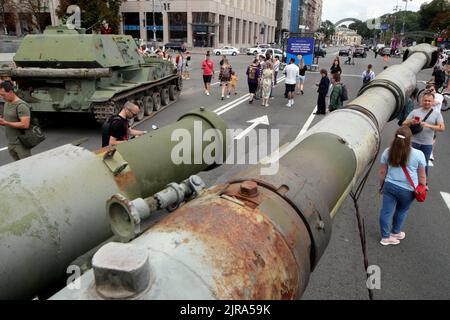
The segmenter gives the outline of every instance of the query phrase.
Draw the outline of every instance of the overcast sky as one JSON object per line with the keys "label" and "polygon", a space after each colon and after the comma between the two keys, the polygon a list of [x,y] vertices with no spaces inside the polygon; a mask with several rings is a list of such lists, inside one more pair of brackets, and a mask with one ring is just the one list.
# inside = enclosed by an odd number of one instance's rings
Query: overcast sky
{"label": "overcast sky", "polygon": [[[329,20],[335,23],[340,20],[348,17],[359,19],[364,21],[369,18],[374,18],[393,11],[394,7],[398,4],[401,8],[401,10],[405,10],[405,2],[401,0],[323,0],[323,6],[322,21]],[[431,2],[431,0],[408,0],[408,11],[417,11],[420,9],[420,5],[426,2]]]}

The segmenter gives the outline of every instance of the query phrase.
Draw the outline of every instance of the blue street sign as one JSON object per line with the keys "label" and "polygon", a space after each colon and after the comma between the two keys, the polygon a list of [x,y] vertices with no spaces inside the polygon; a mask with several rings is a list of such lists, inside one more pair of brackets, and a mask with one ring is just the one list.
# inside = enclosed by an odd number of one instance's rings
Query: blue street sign
{"label": "blue street sign", "polygon": [[287,63],[289,63],[290,59],[293,58],[295,59],[295,63],[298,64],[300,60],[298,59],[303,58],[305,65],[312,65],[314,57],[314,46],[315,42],[314,38],[309,37],[309,38],[288,38],[287,55]]}
{"label": "blue street sign", "polygon": [[390,28],[390,24],[385,23],[381,25],[381,30],[385,31],[389,29]]}

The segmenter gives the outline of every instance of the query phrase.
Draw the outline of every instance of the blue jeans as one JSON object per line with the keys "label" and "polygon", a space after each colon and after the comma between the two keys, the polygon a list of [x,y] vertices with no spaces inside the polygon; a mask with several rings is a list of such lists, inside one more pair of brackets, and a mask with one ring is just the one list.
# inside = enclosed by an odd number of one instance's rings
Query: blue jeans
{"label": "blue jeans", "polygon": [[428,165],[431,154],[433,149],[433,145],[425,145],[416,143],[412,143],[412,147],[423,152],[426,160],[426,174],[428,178]]}
{"label": "blue jeans", "polygon": [[404,222],[407,216],[408,210],[415,197],[414,192],[403,188],[389,182],[385,182],[383,190],[383,202],[380,214],[380,227],[382,238],[389,238],[390,233],[399,233]]}

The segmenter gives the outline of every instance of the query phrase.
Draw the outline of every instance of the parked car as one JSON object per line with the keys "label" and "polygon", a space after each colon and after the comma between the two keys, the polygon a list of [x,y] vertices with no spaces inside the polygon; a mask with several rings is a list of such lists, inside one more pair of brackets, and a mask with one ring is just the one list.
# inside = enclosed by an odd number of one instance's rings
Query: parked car
{"label": "parked car", "polygon": [[327,53],[324,49],[318,48],[315,51],[315,57],[323,57],[323,58],[325,57]]}
{"label": "parked car", "polygon": [[163,46],[167,49],[171,49],[175,51],[180,51],[185,52],[186,50],[186,48],[182,42],[170,42],[168,43],[167,43]]}
{"label": "parked car", "polygon": [[224,47],[212,50],[215,55],[230,55],[235,56],[239,54],[239,49],[238,49],[234,47],[228,46],[224,46]]}
{"label": "parked car", "polygon": [[350,49],[340,49],[339,52],[339,54],[337,55],[342,56],[349,56],[350,54]]}
{"label": "parked car", "polygon": [[281,62],[282,61],[284,60],[282,59],[286,57],[286,53],[279,49],[269,48],[267,49],[262,49],[260,54],[265,55],[268,53],[270,53],[272,57],[273,57],[277,56]]}
{"label": "parked car", "polygon": [[267,49],[272,47],[268,44],[261,44],[255,47],[249,48],[248,48],[246,52],[247,55],[254,55],[261,54],[261,52],[263,49]]}
{"label": "parked car", "polygon": [[367,56],[367,54],[364,48],[365,47],[357,47],[353,52],[353,57],[356,58],[354,57],[359,57],[366,58]]}

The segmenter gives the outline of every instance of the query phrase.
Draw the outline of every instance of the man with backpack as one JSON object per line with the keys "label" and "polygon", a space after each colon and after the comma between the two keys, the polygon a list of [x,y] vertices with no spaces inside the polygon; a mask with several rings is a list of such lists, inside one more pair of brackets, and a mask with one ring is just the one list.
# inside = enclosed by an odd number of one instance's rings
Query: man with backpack
{"label": "man with backpack", "polygon": [[3,113],[3,117],[0,117],[0,126],[4,126],[7,140],[8,142],[8,150],[12,158],[17,161],[31,156],[31,149],[26,147],[20,140],[19,138],[22,134],[24,130],[30,128],[31,114],[30,108],[27,103],[19,98],[14,91],[14,84],[8,80],[0,83],[0,96],[5,101]]}
{"label": "man with backpack", "polygon": [[139,107],[135,104],[129,101],[127,101],[118,115],[113,116],[104,123],[102,127],[102,147],[110,146],[114,146],[123,142],[128,141],[131,136],[141,136],[147,133],[146,131],[135,130],[130,128],[129,121],[137,116],[139,112]]}
{"label": "man with backpack", "polygon": [[375,74],[373,70],[372,69],[372,64],[369,64],[367,68],[368,69],[364,71],[362,75],[363,85],[364,86],[365,86],[371,81],[375,78]]}
{"label": "man with backpack", "polygon": [[347,89],[344,84],[340,83],[341,79],[340,74],[336,73],[334,73],[332,78],[333,88],[330,97],[329,111],[332,112],[343,107],[343,101],[349,100],[348,99],[348,94]]}
{"label": "man with backpack", "polygon": [[258,64],[258,59],[255,59],[252,64],[248,67],[246,73],[247,77],[250,96],[250,98],[249,103],[252,104],[259,84],[260,74],[261,73]]}

